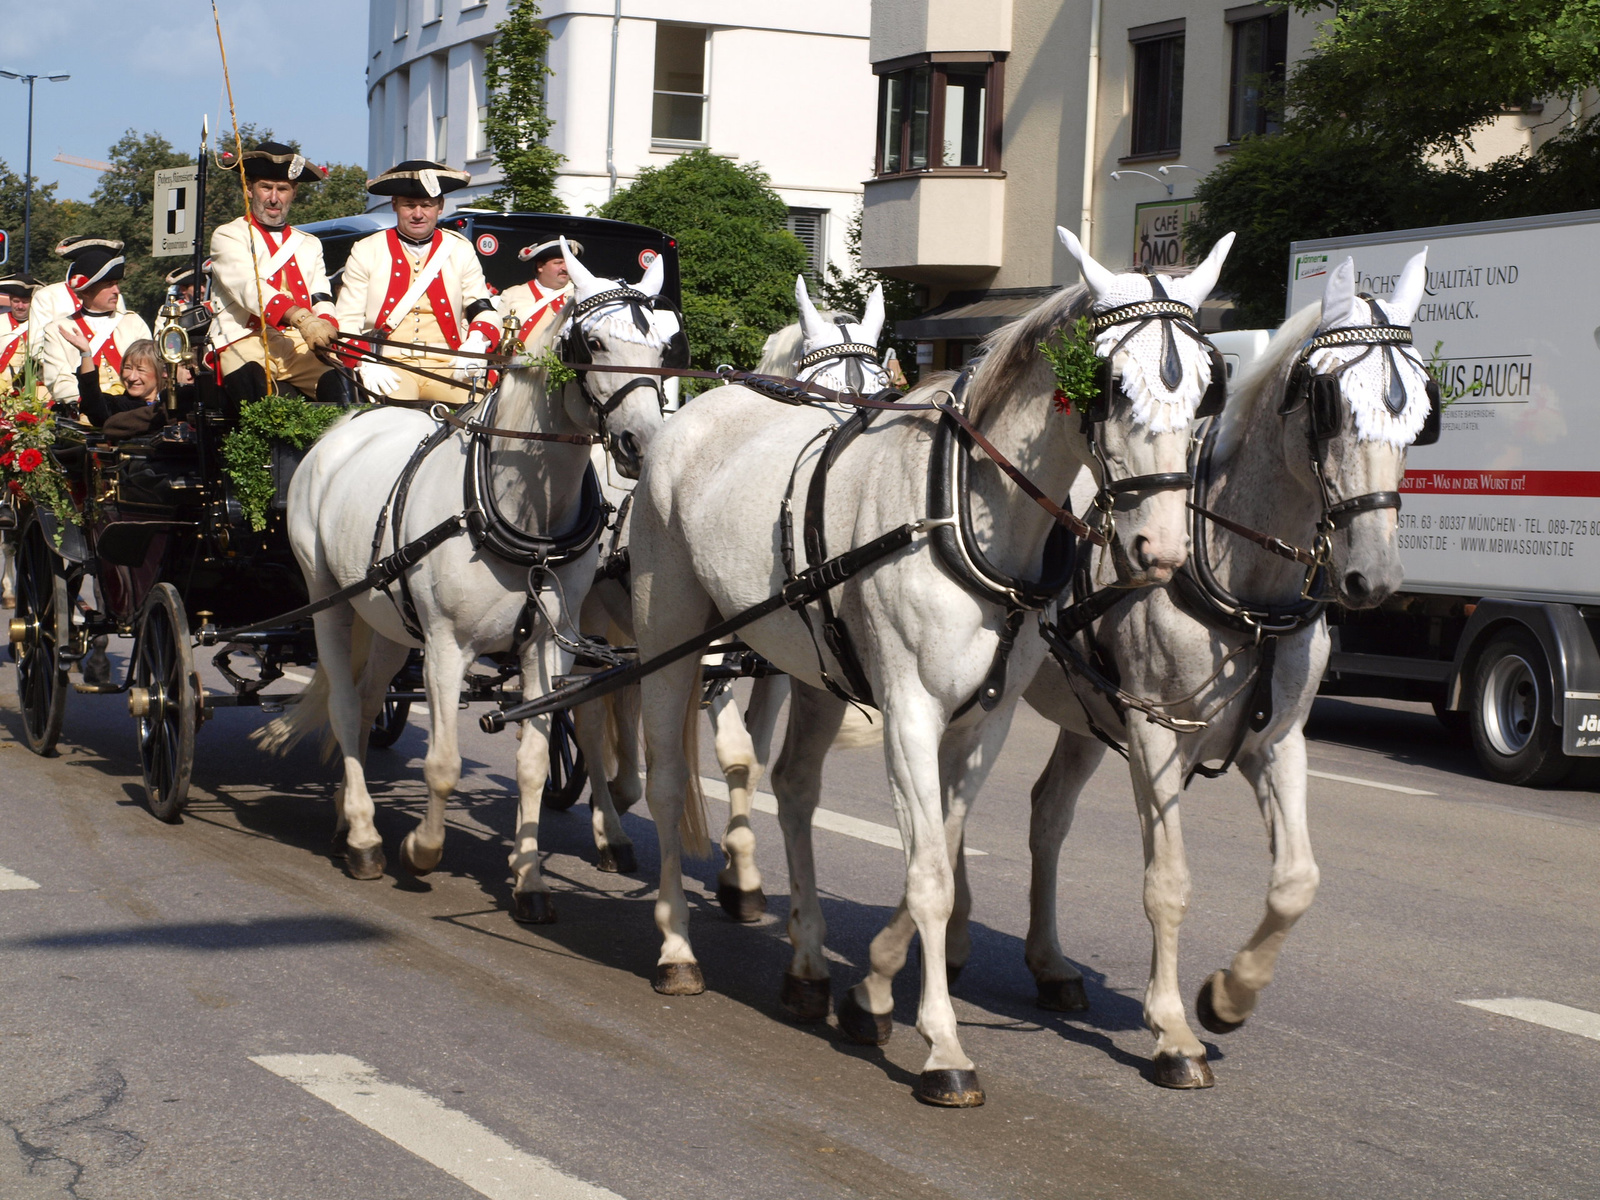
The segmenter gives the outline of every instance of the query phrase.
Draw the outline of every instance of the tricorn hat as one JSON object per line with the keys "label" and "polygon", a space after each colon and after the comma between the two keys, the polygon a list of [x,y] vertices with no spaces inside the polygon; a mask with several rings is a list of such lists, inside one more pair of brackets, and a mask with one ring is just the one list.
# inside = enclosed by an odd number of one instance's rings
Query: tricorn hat
{"label": "tricorn hat", "polygon": [[121,280],[124,274],[125,260],[119,249],[112,250],[102,246],[93,246],[78,251],[73,255],[72,266],[67,279],[68,286],[75,292],[81,292],[92,285],[111,280]]}
{"label": "tricorn hat", "polygon": [[470,173],[450,169],[441,164],[426,160],[408,160],[398,164],[367,183],[367,191],[373,195],[430,199],[466,186],[471,180]]}
{"label": "tricorn hat", "polygon": [[[193,266],[191,262],[186,264],[165,275],[165,282],[170,286],[185,286],[193,283]],[[208,258],[203,261],[201,268],[203,273],[210,274],[212,269],[212,261]]]}
{"label": "tricorn hat", "polygon": [[90,235],[74,235],[64,238],[55,248],[55,254],[71,261],[86,251],[97,248],[119,253],[125,248],[122,240],[97,238]]}
{"label": "tricorn hat", "polygon": [[[263,142],[254,148],[243,151],[242,162],[246,180],[270,180],[300,184],[318,182],[327,179],[327,171],[307,160],[293,148],[277,142]],[[231,170],[235,164],[227,163]]]}
{"label": "tricorn hat", "polygon": [[[549,259],[562,256],[560,238],[522,248],[517,254],[520,261],[529,262],[536,268]],[[580,242],[568,239],[567,245],[572,254],[581,257],[585,250]]]}
{"label": "tricorn hat", "polygon": [[40,282],[31,275],[23,273],[16,273],[0,279],[0,295],[18,298],[24,298],[28,297],[41,286]]}

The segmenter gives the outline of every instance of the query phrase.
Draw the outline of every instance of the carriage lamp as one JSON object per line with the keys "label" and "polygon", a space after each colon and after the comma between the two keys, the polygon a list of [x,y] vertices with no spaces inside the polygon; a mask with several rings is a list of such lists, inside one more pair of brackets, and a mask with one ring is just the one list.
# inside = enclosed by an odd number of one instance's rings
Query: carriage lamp
{"label": "carriage lamp", "polygon": [[187,335],[178,320],[182,312],[182,308],[175,295],[170,294],[159,312],[156,337],[159,352],[163,360],[171,366],[177,366],[189,360],[191,353]]}
{"label": "carriage lamp", "polygon": [[518,322],[515,316],[508,313],[502,320],[502,333],[496,352],[508,356],[516,352],[517,347]]}

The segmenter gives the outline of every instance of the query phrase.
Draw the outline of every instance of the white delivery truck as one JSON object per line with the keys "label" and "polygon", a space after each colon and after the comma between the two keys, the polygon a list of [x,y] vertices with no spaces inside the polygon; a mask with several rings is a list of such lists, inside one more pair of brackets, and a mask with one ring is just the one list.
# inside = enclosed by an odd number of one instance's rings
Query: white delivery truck
{"label": "white delivery truck", "polygon": [[1406,259],[1426,245],[1428,283],[1412,329],[1422,358],[1436,358],[1447,403],[1438,443],[1409,450],[1399,523],[1404,589],[1371,612],[1329,611],[1334,647],[1323,692],[1431,701],[1446,724],[1469,727],[1478,758],[1491,778],[1518,784],[1553,784],[1567,777],[1581,758],[1600,753],[1600,330],[1600,210],[1294,243],[1290,251],[1288,311],[1321,299],[1326,272],[1352,255],[1361,291],[1387,297]]}

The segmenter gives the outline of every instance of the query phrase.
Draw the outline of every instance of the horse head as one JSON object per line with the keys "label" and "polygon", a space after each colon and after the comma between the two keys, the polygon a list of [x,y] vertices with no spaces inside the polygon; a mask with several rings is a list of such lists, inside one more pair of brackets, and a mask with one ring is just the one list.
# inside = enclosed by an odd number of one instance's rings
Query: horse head
{"label": "horse head", "polygon": [[865,312],[859,321],[852,321],[843,315],[834,315],[832,320],[825,319],[814,306],[803,276],[796,276],[795,294],[800,314],[801,344],[795,370],[796,378],[842,391],[846,390],[869,395],[892,386],[890,380],[878,357],[877,346],[886,319],[881,284],[875,286],[868,298]]}
{"label": "horse head", "polygon": [[1213,384],[1214,358],[1211,345],[1198,329],[1197,311],[1214,286],[1235,235],[1227,233],[1191,273],[1178,277],[1138,272],[1114,273],[1097,262],[1070,232],[1058,226],[1059,237],[1078,264],[1091,299],[1089,317],[1095,350],[1103,364],[1100,370],[1101,394],[1083,406],[1083,426],[1100,483],[1099,506],[1108,511],[1116,533],[1112,551],[1120,578],[1131,584],[1165,583],[1187,558],[1189,547],[1187,500],[1189,428]]}
{"label": "horse head", "polygon": [[1327,572],[1341,603],[1350,608],[1372,608],[1399,587],[1403,577],[1397,542],[1399,487],[1405,471],[1406,448],[1418,440],[1433,414],[1432,436],[1436,436],[1438,392],[1425,363],[1410,342],[1410,326],[1426,284],[1426,247],[1407,262],[1388,301],[1356,293],[1354,259],[1348,258],[1329,273],[1315,335],[1307,342],[1291,375],[1286,403],[1286,447],[1290,461],[1320,495],[1330,531]]}
{"label": "horse head", "polygon": [[[664,261],[659,255],[651,261],[637,285],[594,275],[570,252],[566,258],[576,291],[567,309],[568,321],[562,332],[563,358],[570,363],[628,368],[687,364],[687,341],[678,312],[659,295],[664,281]],[[569,418],[588,429],[597,427],[621,475],[637,479],[649,444],[662,425],[664,400],[661,376],[614,371],[580,370],[577,384],[565,391]]]}

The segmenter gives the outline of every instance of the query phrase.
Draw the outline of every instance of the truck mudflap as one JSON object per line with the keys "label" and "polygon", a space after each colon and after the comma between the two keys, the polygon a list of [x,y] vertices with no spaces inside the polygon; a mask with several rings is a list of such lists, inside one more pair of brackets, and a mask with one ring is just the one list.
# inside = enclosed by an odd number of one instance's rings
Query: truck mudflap
{"label": "truck mudflap", "polygon": [[1478,603],[1458,643],[1447,708],[1459,710],[1479,653],[1494,630],[1511,622],[1527,628],[1539,641],[1551,668],[1554,695],[1562,698],[1562,702],[1552,706],[1551,719],[1562,727],[1564,753],[1570,756],[1600,756],[1600,651],[1577,607],[1573,604],[1489,598]]}

